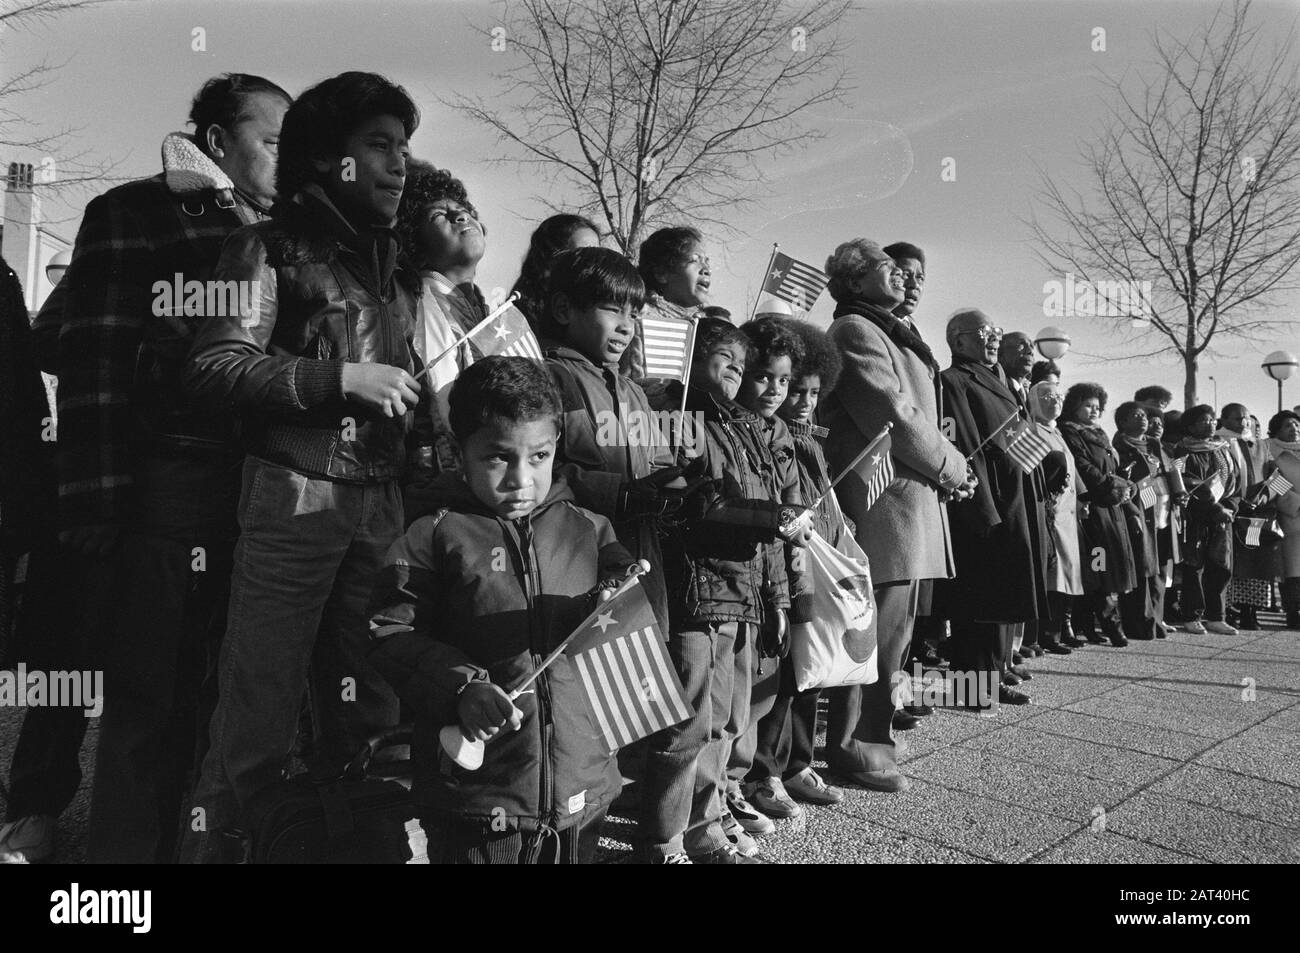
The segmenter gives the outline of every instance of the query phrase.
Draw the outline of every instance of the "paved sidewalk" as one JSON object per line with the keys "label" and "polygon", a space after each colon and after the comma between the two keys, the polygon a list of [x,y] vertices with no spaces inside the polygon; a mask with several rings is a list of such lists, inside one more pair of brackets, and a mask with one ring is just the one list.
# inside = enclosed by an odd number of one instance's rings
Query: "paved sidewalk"
{"label": "paved sidewalk", "polygon": [[[1008,862],[1087,863],[1300,862],[1300,634],[1272,628],[1231,637],[1178,634],[1169,640],[1132,643],[1125,649],[1094,645],[1066,657],[1047,656],[1030,661],[1032,706],[1004,707],[993,720],[962,712],[940,711],[906,734],[909,750],[902,763],[913,789],[900,796],[850,789],[842,806],[810,809],[804,823],[780,822],[777,833],[762,840],[766,858],[781,862],[885,863]],[[81,760],[87,779],[60,824],[58,861],[82,860],[96,724],[93,720]],[[630,860],[630,821],[611,817],[603,858],[615,862]],[[0,708],[0,771],[7,773],[22,711]]]}
{"label": "paved sidewalk", "polygon": [[[1067,656],[1044,656],[1030,661],[1032,706],[1002,707],[996,719],[943,709],[904,735],[910,748],[901,766],[913,783],[909,792],[897,796],[850,788],[841,806],[809,809],[805,821],[779,821],[777,833],[760,840],[766,858],[778,862],[883,863],[1043,862],[1048,863],[1235,863],[1300,862],[1300,634],[1273,628],[1229,637],[1179,633],[1167,640],[1130,643],[1129,647],[1090,646]],[[633,825],[615,818],[607,858],[616,862],[631,857],[625,838]]]}

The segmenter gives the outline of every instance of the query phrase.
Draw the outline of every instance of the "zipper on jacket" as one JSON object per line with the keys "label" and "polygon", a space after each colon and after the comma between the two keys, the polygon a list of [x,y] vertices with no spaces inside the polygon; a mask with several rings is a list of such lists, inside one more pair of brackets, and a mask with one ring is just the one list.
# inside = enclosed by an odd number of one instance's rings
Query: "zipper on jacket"
{"label": "zipper on jacket", "polygon": [[[548,654],[548,647],[537,643],[542,630],[537,598],[541,593],[541,581],[533,546],[531,515],[524,517],[521,527],[516,524],[526,600],[528,604],[529,642],[534,670]],[[552,737],[553,731],[552,703],[548,677],[544,674],[535,681],[540,740],[539,775],[539,811],[541,823],[554,827],[556,820],[551,788]]]}

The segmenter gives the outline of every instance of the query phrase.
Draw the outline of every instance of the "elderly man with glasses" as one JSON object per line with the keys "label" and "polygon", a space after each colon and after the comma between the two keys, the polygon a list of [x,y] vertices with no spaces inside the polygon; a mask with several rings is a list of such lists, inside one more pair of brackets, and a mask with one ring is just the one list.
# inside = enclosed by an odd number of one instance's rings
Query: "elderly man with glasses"
{"label": "elderly man with glasses", "polygon": [[1042,542],[1046,529],[1028,479],[1004,451],[994,436],[1009,422],[1022,416],[1022,407],[997,370],[1002,333],[980,310],[959,310],[949,321],[945,335],[954,360],[942,374],[945,411],[944,427],[960,452],[968,456],[978,481],[972,501],[949,505],[957,578],[935,586],[937,595],[953,624],[953,670],[974,674],[981,697],[956,699],[986,715],[995,713],[998,703],[1027,704],[1029,696],[1017,688],[998,684],[1005,659],[1009,626],[1048,616]]}

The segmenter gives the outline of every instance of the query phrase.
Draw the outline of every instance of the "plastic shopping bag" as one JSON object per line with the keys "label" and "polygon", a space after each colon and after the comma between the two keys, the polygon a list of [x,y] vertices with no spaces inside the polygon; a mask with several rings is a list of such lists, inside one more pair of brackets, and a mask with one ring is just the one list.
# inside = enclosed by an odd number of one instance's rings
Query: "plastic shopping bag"
{"label": "plastic shopping bag", "polygon": [[867,557],[849,533],[843,534],[841,552],[815,533],[805,552],[808,582],[811,588],[811,621],[792,625],[790,659],[793,664],[797,689],[802,690],[874,683],[877,679],[876,608]]}

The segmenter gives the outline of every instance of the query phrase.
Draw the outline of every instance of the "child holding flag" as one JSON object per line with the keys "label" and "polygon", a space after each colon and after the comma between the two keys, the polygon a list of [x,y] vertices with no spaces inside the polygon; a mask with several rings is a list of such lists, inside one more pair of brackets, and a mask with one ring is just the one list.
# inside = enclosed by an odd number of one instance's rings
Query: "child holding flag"
{"label": "child holding flag", "polygon": [[[416,714],[413,791],[434,863],[584,863],[593,858],[601,821],[621,785],[612,750],[596,726],[577,662],[561,655],[517,699],[507,692],[535,673],[542,659],[585,621],[594,589],[622,577],[632,561],[607,520],[576,505],[570,487],[552,474],[561,414],[561,401],[542,366],[525,358],[490,357],[465,369],[450,392],[449,421],[461,451],[461,472],[442,475],[445,506],[415,521],[389,552],[371,601],[371,661]],[[467,739],[489,742],[478,771],[456,768],[439,743],[440,729],[457,723]]]}

